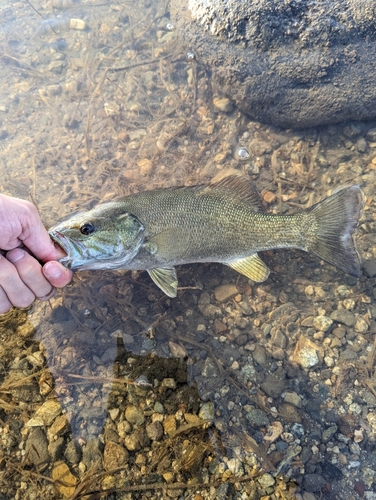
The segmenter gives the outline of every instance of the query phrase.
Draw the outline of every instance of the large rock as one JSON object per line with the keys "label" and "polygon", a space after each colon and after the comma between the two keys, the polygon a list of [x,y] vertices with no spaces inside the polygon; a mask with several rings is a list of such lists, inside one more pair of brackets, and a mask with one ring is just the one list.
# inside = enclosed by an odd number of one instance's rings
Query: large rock
{"label": "large rock", "polygon": [[235,101],[238,107],[256,120],[284,127],[300,128],[355,119],[368,119],[376,116],[376,92],[374,62],[376,58],[376,2],[372,0],[332,0],[328,1],[300,0],[171,0],[171,12],[179,34],[187,47],[195,53],[198,60],[212,69],[215,86]]}

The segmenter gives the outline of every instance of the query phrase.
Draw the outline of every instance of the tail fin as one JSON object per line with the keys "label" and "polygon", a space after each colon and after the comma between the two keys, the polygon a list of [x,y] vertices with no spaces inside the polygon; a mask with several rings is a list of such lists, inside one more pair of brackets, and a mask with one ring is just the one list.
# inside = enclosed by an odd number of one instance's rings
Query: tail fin
{"label": "tail fin", "polygon": [[314,216],[317,229],[315,236],[310,242],[309,249],[319,257],[346,273],[359,277],[360,275],[360,259],[353,238],[353,234],[364,205],[365,197],[362,191],[358,185],[340,188],[329,197],[313,206],[307,212]]}

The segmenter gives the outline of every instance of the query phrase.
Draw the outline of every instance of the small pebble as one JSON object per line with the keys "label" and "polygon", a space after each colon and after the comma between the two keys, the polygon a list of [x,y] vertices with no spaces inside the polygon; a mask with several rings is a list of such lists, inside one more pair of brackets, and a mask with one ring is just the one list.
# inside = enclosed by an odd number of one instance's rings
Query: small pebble
{"label": "small pebble", "polygon": [[198,416],[202,419],[209,422],[213,421],[214,417],[214,408],[213,403],[209,402],[205,402],[201,407],[199,411]]}
{"label": "small pebble", "polygon": [[333,323],[332,319],[326,316],[316,316],[313,321],[313,325],[316,329],[320,331],[325,332],[329,330]]}
{"label": "small pebble", "polygon": [[225,97],[221,98],[217,97],[213,99],[213,103],[216,108],[223,112],[228,113],[232,111],[233,107],[232,102],[227,98]]}
{"label": "small pebble", "polygon": [[273,476],[271,474],[265,473],[258,478],[258,481],[263,488],[267,488],[274,485],[275,484],[275,480]]}
{"label": "small pebble", "polygon": [[67,464],[63,463],[59,463],[53,467],[51,472],[51,476],[54,481],[54,485],[61,495],[65,498],[69,498],[74,494],[78,480],[71,472]]}
{"label": "small pebble", "polygon": [[214,289],[214,293],[215,299],[219,302],[224,302],[236,296],[239,292],[239,291],[236,285],[230,284],[225,284],[219,286]]}
{"label": "small pebble", "polygon": [[144,415],[143,411],[139,408],[131,405],[126,408],[125,412],[125,416],[126,420],[130,423],[138,426],[143,424],[145,418]]}
{"label": "small pebble", "polygon": [[313,342],[306,338],[302,335],[299,339],[296,346],[293,356],[294,361],[300,364],[304,368],[310,368],[318,364],[319,360],[317,353],[317,346]]}
{"label": "small pebble", "polygon": [[266,203],[270,204],[275,202],[276,198],[276,196],[273,192],[269,191],[265,191],[263,194],[263,199]]}

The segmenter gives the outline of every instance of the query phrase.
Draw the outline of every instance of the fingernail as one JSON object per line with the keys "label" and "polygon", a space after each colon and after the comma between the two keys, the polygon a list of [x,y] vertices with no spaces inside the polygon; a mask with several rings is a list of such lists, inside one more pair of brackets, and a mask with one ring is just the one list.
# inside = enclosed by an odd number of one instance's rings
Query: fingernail
{"label": "fingernail", "polygon": [[62,272],[60,268],[55,264],[51,262],[52,263],[46,263],[44,267],[44,272],[45,276],[49,279],[56,279],[62,276],[63,273]]}
{"label": "fingernail", "polygon": [[14,263],[23,258],[25,254],[25,253],[22,249],[16,248],[18,249],[15,249],[10,252],[8,252],[7,256],[7,260],[8,260],[13,263]]}

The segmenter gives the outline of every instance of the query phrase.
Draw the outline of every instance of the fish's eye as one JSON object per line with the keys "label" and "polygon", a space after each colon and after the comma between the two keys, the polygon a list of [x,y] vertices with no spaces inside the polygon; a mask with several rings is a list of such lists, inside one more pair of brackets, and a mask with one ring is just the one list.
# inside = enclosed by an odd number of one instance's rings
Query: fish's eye
{"label": "fish's eye", "polygon": [[84,235],[88,235],[92,234],[95,230],[95,228],[93,224],[89,222],[87,223],[82,224],[80,228],[80,232]]}

